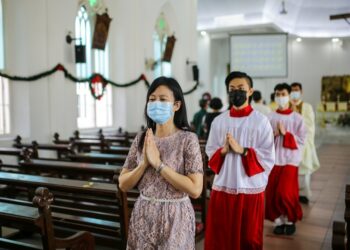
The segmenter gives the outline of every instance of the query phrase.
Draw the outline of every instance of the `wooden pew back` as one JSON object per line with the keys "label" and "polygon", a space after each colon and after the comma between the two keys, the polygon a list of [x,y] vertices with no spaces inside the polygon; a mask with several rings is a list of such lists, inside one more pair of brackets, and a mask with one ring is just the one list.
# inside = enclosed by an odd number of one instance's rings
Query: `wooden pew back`
{"label": "wooden pew back", "polygon": [[[42,247],[46,250],[52,250],[62,248],[81,250],[94,250],[94,237],[88,232],[80,232],[66,239],[56,238],[53,227],[51,212],[51,204],[53,200],[53,196],[47,188],[40,187],[35,190],[35,195],[33,199],[33,204],[37,209],[31,207],[12,204],[8,203],[0,202],[0,226],[8,226],[20,229],[27,229],[41,233]],[[0,247],[5,247],[8,249],[41,249],[35,246],[4,238],[0,238]]]}

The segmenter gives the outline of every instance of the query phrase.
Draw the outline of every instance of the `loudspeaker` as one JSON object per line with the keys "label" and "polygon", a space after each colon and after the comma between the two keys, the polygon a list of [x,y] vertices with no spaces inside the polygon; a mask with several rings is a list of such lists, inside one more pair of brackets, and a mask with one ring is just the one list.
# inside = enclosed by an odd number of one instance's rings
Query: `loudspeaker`
{"label": "loudspeaker", "polygon": [[195,81],[199,81],[199,69],[197,65],[193,65],[192,67],[193,79]]}
{"label": "loudspeaker", "polygon": [[86,63],[86,46],[84,45],[75,45],[75,59],[76,63]]}

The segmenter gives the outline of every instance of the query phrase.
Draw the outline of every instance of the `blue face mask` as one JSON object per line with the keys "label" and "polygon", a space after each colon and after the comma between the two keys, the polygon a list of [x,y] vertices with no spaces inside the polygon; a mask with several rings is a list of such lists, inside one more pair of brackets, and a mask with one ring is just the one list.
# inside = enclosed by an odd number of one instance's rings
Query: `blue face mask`
{"label": "blue face mask", "polygon": [[297,100],[301,99],[301,92],[299,91],[292,91],[290,95],[291,99],[293,100]]}
{"label": "blue face mask", "polygon": [[147,114],[155,123],[159,124],[163,124],[165,123],[172,117],[173,113],[173,103],[169,102],[166,102],[154,101],[152,102],[148,102],[147,107]]}

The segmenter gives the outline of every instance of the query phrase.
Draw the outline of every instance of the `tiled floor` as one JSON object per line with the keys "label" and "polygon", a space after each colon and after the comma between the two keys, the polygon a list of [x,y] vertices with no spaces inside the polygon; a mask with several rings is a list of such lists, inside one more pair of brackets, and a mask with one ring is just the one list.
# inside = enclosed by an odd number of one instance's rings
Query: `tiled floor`
{"label": "tiled floor", "polygon": [[[264,250],[294,250],[298,249],[303,250],[321,250],[331,249],[332,225],[333,220],[344,221],[344,215],[345,205],[344,201],[345,185],[350,182],[350,145],[332,144],[325,144],[319,148],[318,153],[320,159],[321,167],[318,171],[313,174],[311,183],[313,195],[309,205],[303,205],[303,210],[304,216],[302,221],[297,223],[297,230],[295,235],[291,236],[276,236],[272,234],[273,225],[270,221],[265,221],[264,230]],[[203,249],[203,242],[199,242],[196,247],[197,250]]]}

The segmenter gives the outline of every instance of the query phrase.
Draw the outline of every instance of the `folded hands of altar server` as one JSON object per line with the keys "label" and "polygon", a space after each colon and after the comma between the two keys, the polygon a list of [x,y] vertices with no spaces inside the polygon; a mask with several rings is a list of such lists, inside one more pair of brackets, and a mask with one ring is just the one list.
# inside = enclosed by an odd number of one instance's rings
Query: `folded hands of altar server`
{"label": "folded hands of altar server", "polygon": [[221,154],[224,155],[226,155],[231,149],[234,153],[241,154],[244,152],[244,148],[240,145],[230,133],[227,133],[226,136],[224,145],[221,151]]}
{"label": "folded hands of altar server", "polygon": [[276,137],[276,132],[278,136],[279,135],[285,136],[284,135],[286,134],[286,130],[282,122],[277,122],[277,131],[274,132],[274,133]]}
{"label": "folded hands of altar server", "polygon": [[154,135],[152,129],[148,129],[146,133],[145,140],[144,149],[143,147],[144,155],[144,161],[148,163],[148,165],[150,165],[155,169],[159,167],[161,163],[159,150],[158,149],[155,143],[154,139]]}

